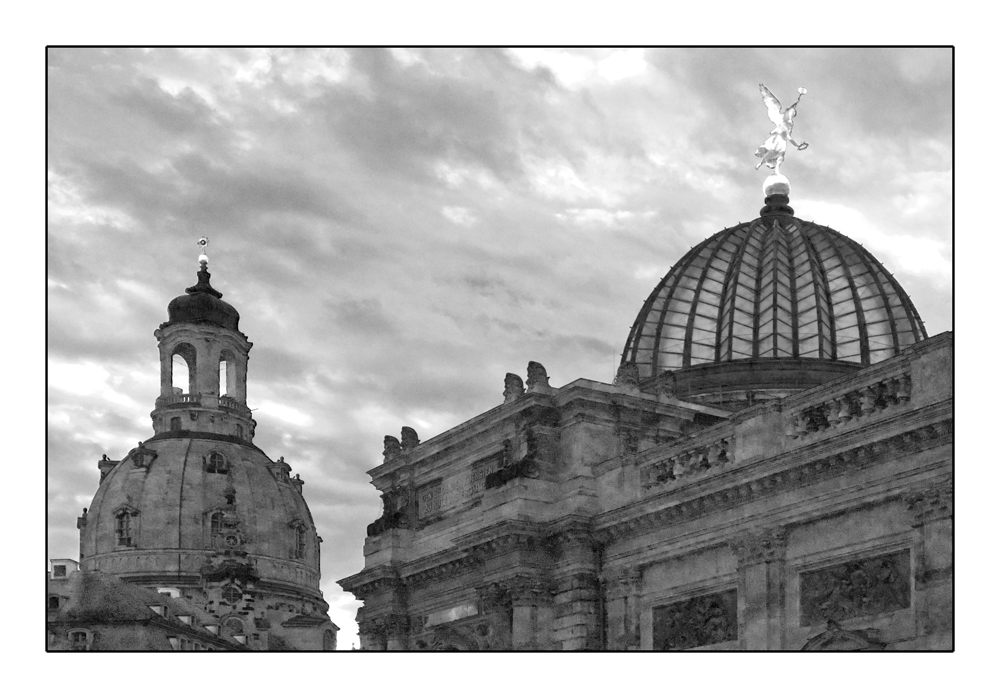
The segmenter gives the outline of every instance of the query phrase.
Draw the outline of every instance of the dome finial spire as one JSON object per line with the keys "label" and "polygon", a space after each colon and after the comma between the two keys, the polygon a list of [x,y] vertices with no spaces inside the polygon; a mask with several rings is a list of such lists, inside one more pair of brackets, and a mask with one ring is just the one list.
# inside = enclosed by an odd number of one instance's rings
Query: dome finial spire
{"label": "dome finial spire", "polygon": [[198,240],[197,244],[201,250],[201,252],[198,259],[202,270],[206,270],[208,261],[207,250],[207,246],[209,243],[209,239],[207,236],[203,236]]}

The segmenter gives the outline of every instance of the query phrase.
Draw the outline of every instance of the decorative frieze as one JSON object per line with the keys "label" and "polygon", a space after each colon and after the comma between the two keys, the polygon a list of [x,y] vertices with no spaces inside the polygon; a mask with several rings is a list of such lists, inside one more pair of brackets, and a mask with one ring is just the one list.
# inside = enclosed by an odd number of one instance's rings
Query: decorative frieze
{"label": "decorative frieze", "polygon": [[910,604],[910,552],[909,549],[844,563],[801,574],[800,579],[800,625],[805,626],[871,615],[908,608]]}
{"label": "decorative frieze", "polygon": [[730,641],[738,639],[737,603],[737,590],[731,590],[700,596],[653,608],[653,649],[661,651],[668,650],[680,650]]}
{"label": "decorative frieze", "polygon": [[794,439],[799,439],[864,420],[885,410],[908,403],[910,399],[911,383],[910,373],[904,369],[899,373],[864,386],[852,388],[839,395],[835,395],[820,403],[790,410],[786,424],[786,435]]}
{"label": "decorative frieze", "polygon": [[782,491],[798,488],[805,484],[839,476],[853,469],[865,468],[888,453],[898,457],[933,446],[935,441],[949,437],[953,429],[953,420],[947,419],[937,423],[923,426],[878,442],[860,445],[836,454],[822,457],[748,482],[744,482],[675,504],[653,512],[644,513],[633,518],[603,526],[595,533],[600,541],[607,541],[638,534],[706,515]]}

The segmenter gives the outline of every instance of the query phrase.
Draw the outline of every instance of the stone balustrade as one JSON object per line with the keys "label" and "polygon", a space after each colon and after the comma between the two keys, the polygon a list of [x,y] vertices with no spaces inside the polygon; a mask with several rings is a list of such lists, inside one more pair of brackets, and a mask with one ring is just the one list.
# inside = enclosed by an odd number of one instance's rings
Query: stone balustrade
{"label": "stone balustrade", "polygon": [[194,393],[192,394],[173,394],[159,397],[156,402],[158,406],[165,406],[177,404],[184,404],[188,403],[192,404],[196,404],[200,403],[200,394]]}
{"label": "stone balustrade", "polygon": [[642,466],[640,472],[640,481],[645,489],[672,484],[699,474],[722,469],[735,463],[734,444],[734,433],[730,430],[723,435],[714,430],[714,438],[700,438],[677,445],[676,449],[648,464]]}
{"label": "stone balustrade", "polygon": [[886,410],[890,410],[909,402],[911,391],[911,376],[907,365],[902,365],[892,375],[860,385],[843,386],[839,391],[816,398],[816,402],[802,406],[793,406],[786,403],[785,410],[787,414],[785,433],[791,439],[801,439],[836,428],[841,428],[851,423],[866,420]]}

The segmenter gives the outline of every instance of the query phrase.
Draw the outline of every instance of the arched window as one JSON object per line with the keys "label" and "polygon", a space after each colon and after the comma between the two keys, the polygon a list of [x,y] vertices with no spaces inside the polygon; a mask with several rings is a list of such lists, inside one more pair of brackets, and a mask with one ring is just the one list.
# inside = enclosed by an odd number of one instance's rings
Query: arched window
{"label": "arched window", "polygon": [[219,372],[219,396],[229,395],[232,396],[237,393],[236,364],[235,354],[231,350],[225,349],[220,353]]}
{"label": "arched window", "polygon": [[133,516],[131,512],[127,510],[123,510],[118,513],[115,518],[116,521],[115,526],[117,545],[134,546],[133,525]]}
{"label": "arched window", "polygon": [[196,353],[194,347],[187,343],[181,343],[174,347],[171,353],[171,384],[175,393],[190,394],[195,393],[196,377]]}
{"label": "arched window", "polygon": [[236,617],[231,617],[224,622],[224,629],[231,635],[240,635],[244,634],[244,627],[242,621]]}
{"label": "arched window", "polygon": [[224,474],[228,472],[228,466],[225,458],[221,453],[215,452],[211,452],[205,460],[206,470],[209,473],[217,473]]}
{"label": "arched window", "polygon": [[236,434],[238,438],[243,439],[244,437],[244,429],[242,425],[240,424],[236,424]]}
{"label": "arched window", "polygon": [[181,417],[171,417],[170,422],[170,431],[180,431],[182,427],[181,424]]}
{"label": "arched window", "polygon": [[224,515],[220,512],[216,512],[211,515],[210,520],[210,532],[212,536],[221,535],[223,530],[223,521]]}

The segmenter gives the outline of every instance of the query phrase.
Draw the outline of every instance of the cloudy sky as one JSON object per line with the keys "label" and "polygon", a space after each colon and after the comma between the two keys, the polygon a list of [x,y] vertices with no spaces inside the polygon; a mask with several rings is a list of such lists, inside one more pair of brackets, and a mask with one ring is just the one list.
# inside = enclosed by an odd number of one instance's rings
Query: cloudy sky
{"label": "cloudy sky", "polygon": [[684,251],[720,229],[757,217],[764,176],[752,154],[771,128],[756,85],[763,81],[787,105],[806,86],[794,133],[811,144],[784,163],[797,216],[833,227],[863,243],[903,283],[932,335],[952,329],[952,56],[950,50],[912,49],[517,49],[442,50],[49,49],[48,56],[48,451],[49,557],[77,557],[76,517],[96,492],[100,454],[118,458],[152,433],[149,415],[158,392],[157,347],[152,332],[166,317],[166,304],[195,281],[198,236],[209,236],[212,282],[242,314],[241,328],[253,342],[247,396],[258,423],[256,442],[273,459],[283,456],[306,481],[304,490],[324,542],[322,587],[347,650],[355,640],[357,603],[334,582],[361,570],[365,526],[379,515],[379,497],[365,472],[381,462],[382,436],[412,425],[424,440],[501,403],[505,372],[524,374],[529,359],[542,362],[557,387],[580,377],[610,382],[628,331],[646,296]]}

